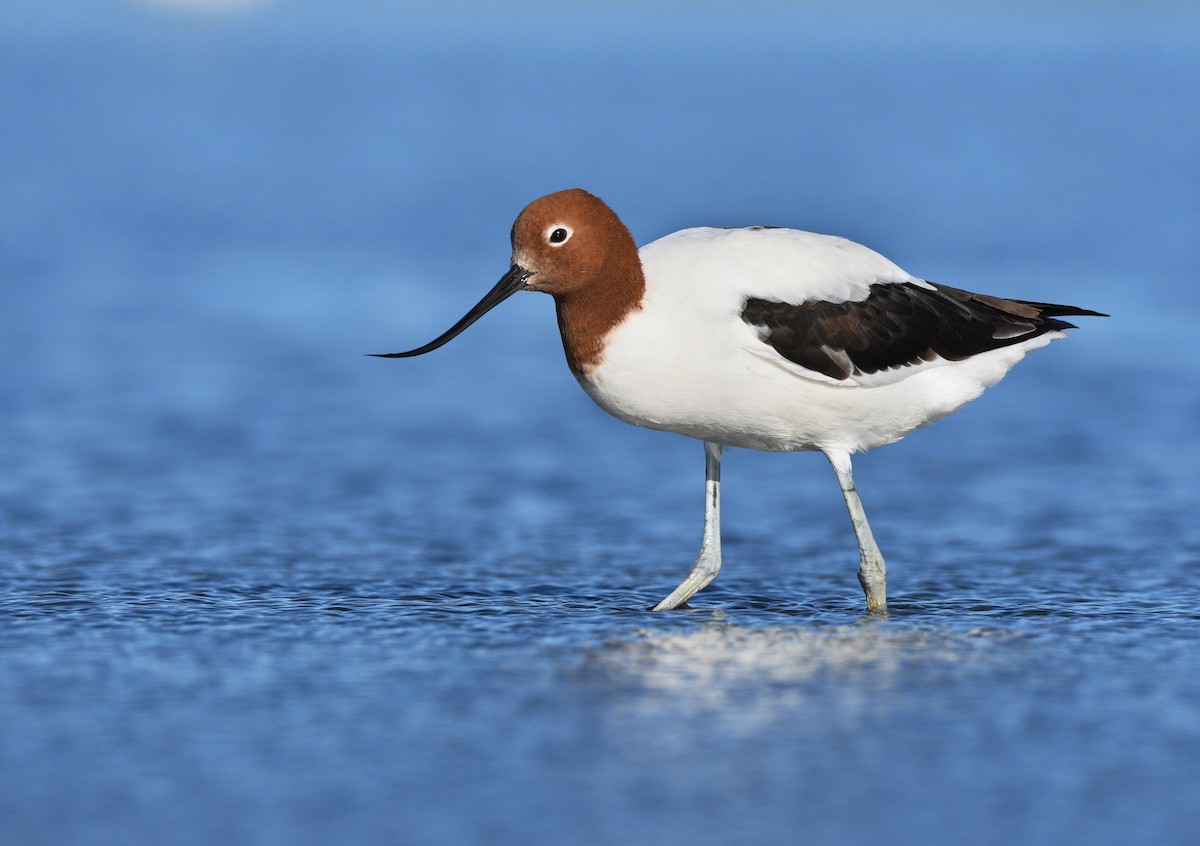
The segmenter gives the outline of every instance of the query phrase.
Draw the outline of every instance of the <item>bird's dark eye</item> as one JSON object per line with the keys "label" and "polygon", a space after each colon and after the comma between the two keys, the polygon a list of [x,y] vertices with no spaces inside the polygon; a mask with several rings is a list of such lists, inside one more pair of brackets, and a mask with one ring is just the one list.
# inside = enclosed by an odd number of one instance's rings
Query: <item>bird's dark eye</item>
{"label": "bird's dark eye", "polygon": [[549,236],[549,242],[553,244],[560,244],[566,241],[569,236],[569,233],[567,229],[560,227],[554,229]]}

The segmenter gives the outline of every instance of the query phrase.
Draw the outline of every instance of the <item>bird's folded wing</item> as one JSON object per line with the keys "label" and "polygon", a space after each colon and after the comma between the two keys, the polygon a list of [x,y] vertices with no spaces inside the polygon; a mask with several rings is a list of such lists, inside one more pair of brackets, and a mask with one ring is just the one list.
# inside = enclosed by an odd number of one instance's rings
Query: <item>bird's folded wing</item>
{"label": "bird's folded wing", "polygon": [[882,282],[871,285],[864,299],[839,302],[819,300],[791,303],[751,296],[746,298],[740,318],[755,330],[759,343],[749,351],[800,376],[829,384],[868,386],[896,382],[930,366],[957,361],[1073,326],[1053,315],[1089,313],[1072,307],[997,298],[945,286],[914,282]]}

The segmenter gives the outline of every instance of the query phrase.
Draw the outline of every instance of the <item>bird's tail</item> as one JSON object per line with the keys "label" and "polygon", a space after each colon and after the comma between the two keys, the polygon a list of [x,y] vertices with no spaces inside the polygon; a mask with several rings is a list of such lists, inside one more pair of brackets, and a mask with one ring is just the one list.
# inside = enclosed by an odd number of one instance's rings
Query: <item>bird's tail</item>
{"label": "bird's tail", "polygon": [[1075,324],[1066,321],[1054,319],[1063,316],[1087,316],[1108,317],[1108,314],[1069,305],[1020,300],[1011,301],[1037,310],[1038,317],[1045,321],[1045,325],[1058,329],[1076,328]]}

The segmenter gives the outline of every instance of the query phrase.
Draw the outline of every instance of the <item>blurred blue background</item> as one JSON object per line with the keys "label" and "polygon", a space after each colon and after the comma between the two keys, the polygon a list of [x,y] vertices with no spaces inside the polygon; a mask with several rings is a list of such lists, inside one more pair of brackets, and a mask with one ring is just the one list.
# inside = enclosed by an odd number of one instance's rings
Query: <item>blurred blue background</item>
{"label": "blurred blue background", "polygon": [[[6,0],[0,17],[0,842],[17,844],[170,843],[868,843],[1188,843],[1197,828],[1200,742],[1200,359],[1196,337],[1200,259],[1200,12],[1187,3],[336,4],[283,0]],[[856,478],[892,572],[890,617],[862,617],[854,539],[832,475],[822,458],[732,452],[725,463],[726,572],[683,613],[645,614],[687,572],[700,536],[703,461],[698,443],[622,425],[592,405],[565,368],[549,298],[517,296],[437,355],[403,363],[362,358],[427,341],[461,315],[508,268],[508,227],[525,202],[571,185],[604,197],[643,244],[682,226],[774,224],[840,234],[873,246],[916,275],[968,289],[1109,311],[1020,365],[1002,384],[951,419],[856,461]]]}

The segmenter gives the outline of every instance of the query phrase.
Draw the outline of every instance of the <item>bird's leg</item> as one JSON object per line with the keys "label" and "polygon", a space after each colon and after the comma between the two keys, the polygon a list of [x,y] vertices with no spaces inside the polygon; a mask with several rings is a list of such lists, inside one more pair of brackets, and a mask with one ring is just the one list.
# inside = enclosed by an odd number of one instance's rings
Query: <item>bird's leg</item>
{"label": "bird's leg", "polygon": [[705,517],[702,547],[699,556],[685,580],[667,597],[651,609],[655,611],[672,610],[684,605],[690,597],[710,583],[721,569],[720,533],[720,467],[722,446],[711,442],[705,442],[706,468],[705,501]]}
{"label": "bird's leg", "polygon": [[847,452],[825,453],[836,471],[857,538],[861,560],[858,578],[866,596],[868,612],[886,612],[886,565],[874,538],[852,477],[850,456]]}

